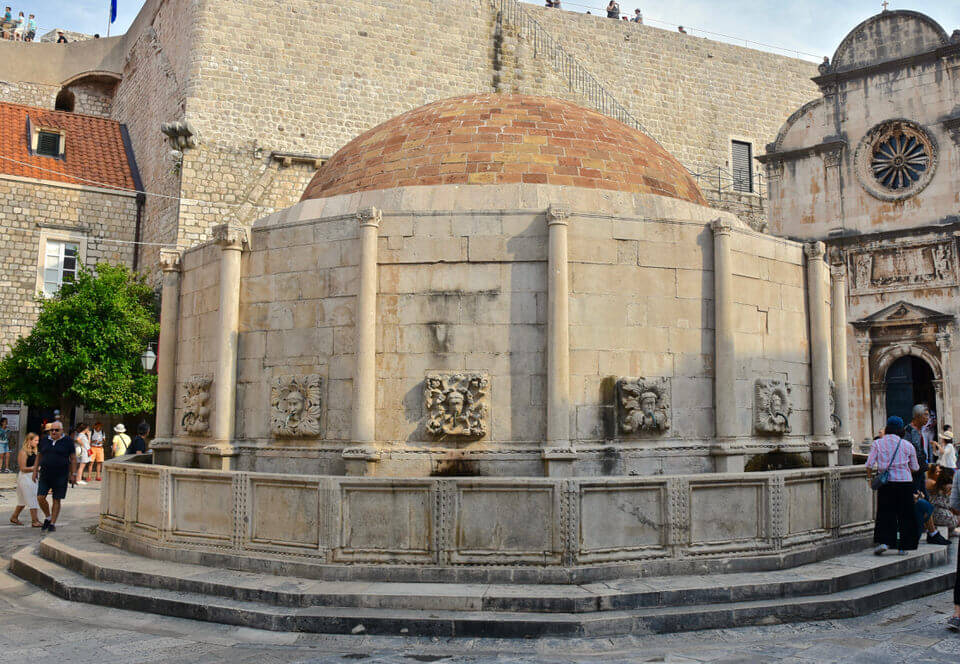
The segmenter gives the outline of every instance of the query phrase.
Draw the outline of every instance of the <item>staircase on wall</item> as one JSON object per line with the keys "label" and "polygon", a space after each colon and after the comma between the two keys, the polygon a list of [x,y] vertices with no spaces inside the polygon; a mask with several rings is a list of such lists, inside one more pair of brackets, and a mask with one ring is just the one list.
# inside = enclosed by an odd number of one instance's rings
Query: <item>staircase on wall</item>
{"label": "staircase on wall", "polygon": [[[572,55],[524,8],[519,0],[490,0],[496,15],[496,37],[502,41],[505,24],[509,25],[513,34],[524,41],[532,49],[534,58],[546,62],[563,80],[569,89],[594,109],[642,132],[659,143],[654,135],[581,63]],[[762,171],[755,170],[750,192],[737,191],[734,184],[737,180],[732,172],[722,166],[699,170],[683,164],[697,182],[711,206],[736,214],[756,230],[763,231],[766,227],[766,189]]]}

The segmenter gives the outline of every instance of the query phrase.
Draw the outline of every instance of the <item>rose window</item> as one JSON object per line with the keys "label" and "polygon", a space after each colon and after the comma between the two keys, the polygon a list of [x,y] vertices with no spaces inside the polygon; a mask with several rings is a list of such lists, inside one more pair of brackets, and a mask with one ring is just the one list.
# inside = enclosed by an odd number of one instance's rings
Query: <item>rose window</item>
{"label": "rose window", "polygon": [[919,180],[926,170],[929,163],[930,157],[927,148],[916,136],[912,136],[905,133],[898,133],[877,144],[875,148],[871,165],[874,176],[880,184],[889,189],[896,190],[908,187]]}

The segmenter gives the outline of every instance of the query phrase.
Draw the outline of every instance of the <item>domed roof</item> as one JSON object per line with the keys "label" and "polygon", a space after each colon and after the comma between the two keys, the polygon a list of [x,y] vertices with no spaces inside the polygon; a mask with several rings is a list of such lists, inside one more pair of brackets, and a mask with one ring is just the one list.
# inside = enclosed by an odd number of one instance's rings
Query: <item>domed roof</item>
{"label": "domed roof", "polygon": [[417,185],[530,183],[572,186],[667,196],[706,205],[700,190],[686,169],[668,152],[648,136],[600,113],[555,98],[507,94],[487,94],[459,97],[435,102],[402,114],[370,130],[351,141],[318,170],[301,199],[306,200],[356,192]]}

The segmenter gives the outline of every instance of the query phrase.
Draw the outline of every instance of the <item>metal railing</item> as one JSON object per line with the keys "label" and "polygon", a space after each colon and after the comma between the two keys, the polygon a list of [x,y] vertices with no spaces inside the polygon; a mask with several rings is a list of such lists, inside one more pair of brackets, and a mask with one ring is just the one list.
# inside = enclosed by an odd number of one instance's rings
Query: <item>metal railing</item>
{"label": "metal railing", "polygon": [[592,73],[562,47],[550,33],[524,9],[518,0],[490,0],[497,13],[497,21],[507,21],[516,31],[518,35],[528,40],[533,49],[534,57],[544,57],[565,80],[571,89],[583,95],[596,110],[646,134],[656,140],[628,110],[625,106],[608,91]]}
{"label": "metal railing", "polygon": [[718,166],[699,171],[686,167],[696,181],[702,192],[706,193],[715,193],[719,196],[723,193],[730,192],[742,194],[754,194],[766,199],[767,187],[762,171],[756,169],[752,172],[737,169],[732,171],[726,168]]}

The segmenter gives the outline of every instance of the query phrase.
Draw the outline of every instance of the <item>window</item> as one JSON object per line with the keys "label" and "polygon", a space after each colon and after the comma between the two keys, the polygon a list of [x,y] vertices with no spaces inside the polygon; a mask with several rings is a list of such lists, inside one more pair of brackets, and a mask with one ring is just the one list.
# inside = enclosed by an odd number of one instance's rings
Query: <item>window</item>
{"label": "window", "polygon": [[74,242],[55,240],[47,240],[46,245],[43,266],[43,292],[45,296],[50,297],[56,294],[64,283],[69,283],[73,281],[77,272],[79,255],[79,245]]}
{"label": "window", "polygon": [[60,145],[61,135],[58,133],[40,130],[37,137],[37,142],[36,153],[45,156],[57,157],[61,155]]}
{"label": "window", "polygon": [[73,112],[75,107],[75,96],[73,92],[66,88],[63,88],[58,94],[55,100],[55,110],[69,112]]}
{"label": "window", "polygon": [[733,190],[740,192],[752,193],[754,191],[753,187],[752,160],[752,145],[747,142],[733,140],[731,146],[731,162],[733,181]]}

